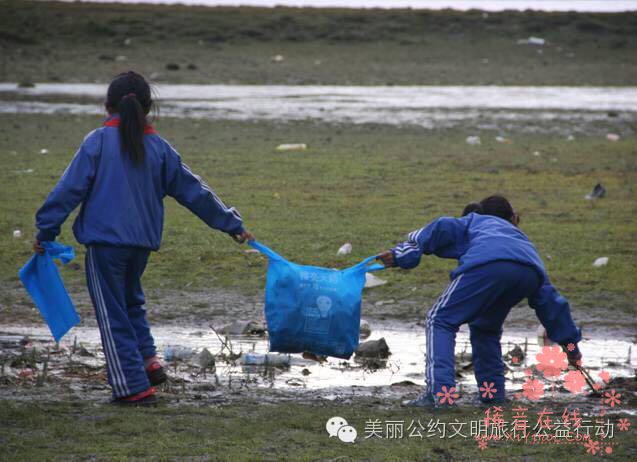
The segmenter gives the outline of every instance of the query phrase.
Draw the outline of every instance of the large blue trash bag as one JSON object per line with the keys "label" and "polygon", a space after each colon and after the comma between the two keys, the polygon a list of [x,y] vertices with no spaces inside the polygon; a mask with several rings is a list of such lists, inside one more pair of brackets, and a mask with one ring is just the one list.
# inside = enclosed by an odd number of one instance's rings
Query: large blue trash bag
{"label": "large blue trash bag", "polygon": [[45,250],[44,255],[34,254],[19,272],[20,279],[47,323],[53,336],[57,342],[74,326],[81,322],[79,317],[61,279],[57,268],[53,260],[58,259],[64,264],[70,262],[75,256],[73,247],[60,244],[56,242],[41,242]]}
{"label": "large blue trash bag", "polygon": [[267,275],[265,297],[265,312],[271,351],[290,353],[310,352],[315,354],[348,359],[358,347],[359,337],[361,300],[367,272],[384,269],[383,265],[370,263],[374,260],[374,256],[367,258],[355,266],[342,270],[300,265],[288,261],[267,247],[255,241],[251,241],[250,245],[268,257],[269,261]]}

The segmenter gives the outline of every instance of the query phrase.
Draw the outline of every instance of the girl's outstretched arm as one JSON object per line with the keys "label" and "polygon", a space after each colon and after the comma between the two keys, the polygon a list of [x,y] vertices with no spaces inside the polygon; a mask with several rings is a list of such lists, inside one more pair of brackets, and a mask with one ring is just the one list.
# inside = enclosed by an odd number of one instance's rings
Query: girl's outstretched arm
{"label": "girl's outstretched arm", "polygon": [[37,241],[53,241],[60,233],[61,226],[70,214],[86,197],[94,178],[97,164],[97,157],[100,151],[101,135],[97,132],[93,132],[87,136],[59,181],[36,214],[36,227],[38,228]]}

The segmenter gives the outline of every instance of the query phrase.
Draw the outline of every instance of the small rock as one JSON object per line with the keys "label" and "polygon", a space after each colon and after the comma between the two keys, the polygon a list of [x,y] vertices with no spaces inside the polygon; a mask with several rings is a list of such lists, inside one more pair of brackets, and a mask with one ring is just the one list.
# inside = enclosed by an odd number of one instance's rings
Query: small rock
{"label": "small rock", "polygon": [[589,200],[603,198],[607,192],[601,183],[597,183],[594,187],[592,191],[585,196],[585,199]]}
{"label": "small rock", "polygon": [[593,264],[594,267],[602,267],[607,265],[609,261],[609,257],[600,257],[596,259]]}
{"label": "small rock", "polygon": [[496,136],[495,139],[498,143],[508,144],[512,144],[512,140],[509,139],[501,136]]}
{"label": "small rock", "polygon": [[371,334],[371,328],[368,322],[363,320],[362,319],[360,323],[359,334],[359,338],[364,339],[368,338]]}
{"label": "small rock", "polygon": [[181,68],[180,67],[178,64],[174,63],[169,63],[165,65],[165,69],[171,71],[177,71]]}
{"label": "small rock", "polygon": [[198,362],[199,366],[203,369],[211,368],[215,366],[215,359],[213,355],[209,351],[206,347],[198,354]]}
{"label": "small rock", "polygon": [[350,243],[345,243],[338,249],[337,254],[338,255],[346,255],[351,253],[352,249],[352,244]]}
{"label": "small rock", "polygon": [[534,151],[533,154],[533,156],[538,157],[542,156],[540,155],[542,154],[538,151]]}
{"label": "small rock", "polygon": [[198,68],[195,64],[191,63],[187,65],[187,69],[190,70],[197,70]]}
{"label": "small rock", "polygon": [[389,348],[384,338],[384,337],[377,340],[372,340],[359,344],[358,348],[357,348],[355,353],[357,357],[370,358],[379,358],[383,359],[388,358],[391,353]]}
{"label": "small rock", "polygon": [[125,46],[129,46],[130,45],[132,41],[131,38],[126,38],[123,42],[123,43]]}
{"label": "small rock", "polygon": [[506,356],[509,362],[513,365],[518,366],[522,364],[525,357],[524,353],[522,349],[519,345],[515,345],[515,347],[508,352],[507,352]]}
{"label": "small rock", "polygon": [[567,141],[574,141],[575,139],[575,137],[571,134],[572,135],[568,135],[567,139],[566,137]]}
{"label": "small rock", "polygon": [[40,154],[43,155],[45,155],[49,153],[49,150],[45,148],[44,148],[40,150]]}
{"label": "small rock", "polygon": [[21,230],[17,229],[13,231],[13,237],[17,239],[21,238],[22,236]]}
{"label": "small rock", "polygon": [[236,321],[232,323],[222,327],[219,332],[225,335],[254,335],[263,336],[266,332],[266,328],[260,323],[253,321]]}
{"label": "small rock", "polygon": [[119,55],[115,57],[115,61],[120,62],[126,61],[127,59],[127,57],[123,55]]}
{"label": "small rock", "polygon": [[311,374],[311,371],[309,369],[305,368],[301,370],[303,371],[301,372],[303,376],[307,376]]}
{"label": "small rock", "polygon": [[280,63],[284,61],[285,59],[284,55],[278,54],[271,57],[271,61],[276,63]]}
{"label": "small rock", "polygon": [[366,273],[365,277],[366,277],[364,288],[371,288],[383,285],[387,283],[387,281],[377,277],[370,273]]}
{"label": "small rock", "polygon": [[79,350],[78,351],[78,355],[84,357],[95,357],[95,354],[94,354],[87,350],[84,346],[80,346]]}
{"label": "small rock", "polygon": [[617,134],[613,133],[609,133],[606,135],[606,139],[609,141],[615,142],[620,140],[620,136]]}
{"label": "small rock", "polygon": [[466,141],[467,144],[472,145],[481,145],[481,140],[479,136],[468,136],[465,141]]}

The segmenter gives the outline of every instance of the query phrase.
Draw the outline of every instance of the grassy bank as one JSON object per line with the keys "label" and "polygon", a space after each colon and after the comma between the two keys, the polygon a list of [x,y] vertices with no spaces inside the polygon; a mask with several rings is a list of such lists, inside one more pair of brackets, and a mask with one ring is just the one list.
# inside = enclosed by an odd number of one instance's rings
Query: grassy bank
{"label": "grassy bank", "polygon": [[[484,410],[464,408],[434,414],[392,406],[382,408],[372,402],[359,402],[348,406],[326,403],[319,405],[281,404],[274,406],[255,403],[238,404],[230,407],[215,407],[211,405],[170,407],[142,410],[120,410],[109,406],[67,402],[30,404],[2,401],[0,408],[2,422],[11,422],[0,435],[0,457],[4,460],[118,460],[126,458],[161,460],[227,460],[232,461],[255,460],[479,460],[581,460],[587,451],[582,444],[526,444],[518,442],[492,442],[482,451],[471,437],[440,438],[436,430],[427,438],[428,422],[464,422],[461,432],[469,434],[470,421],[484,419]],[[355,444],[346,444],[326,434],[325,424],[332,416],[342,416],[358,430],[358,438]],[[628,460],[635,456],[635,442],[632,426],[628,432],[614,431],[612,460]],[[382,423],[381,435],[387,435],[384,421],[404,421],[402,438],[365,438],[366,421],[376,419]],[[420,431],[424,438],[409,435],[412,428],[418,429],[417,423],[407,430],[412,421],[419,422],[426,428]],[[538,409],[529,413],[529,425],[536,425]],[[511,413],[507,412],[504,417],[509,420]]]}
{"label": "grassy bank", "polygon": [[[496,13],[439,11],[222,8],[138,5],[37,2],[0,0],[0,81],[107,81],[113,74],[133,67],[158,80],[180,83],[317,84],[376,84],[633,85],[637,83],[637,62],[633,57],[637,39],[637,13],[605,14],[574,13],[508,12]],[[547,40],[546,46],[518,45],[517,40],[539,35]],[[179,70],[166,70],[166,64],[178,64]],[[284,60],[276,63],[270,58],[281,54]]]}
{"label": "grassy bank", "polygon": [[[439,131],[383,126],[335,126],[306,122],[290,124],[163,119],[155,126],[182,154],[185,160],[229,203],[237,206],[257,238],[293,261],[330,267],[347,267],[400,241],[408,232],[441,215],[458,215],[466,203],[497,191],[509,196],[522,215],[522,228],[537,245],[555,284],[569,297],[577,310],[591,309],[635,313],[637,247],[635,138],[627,138],[614,143],[602,137],[579,137],[574,141],[543,135],[512,135],[513,144],[498,144],[488,132],[482,132],[482,146],[467,146],[463,130]],[[0,180],[4,186],[0,193],[0,283],[6,288],[19,288],[17,270],[30,257],[34,214],[58,179],[85,134],[101,122],[97,117],[0,115]],[[264,285],[265,261],[260,255],[247,254],[224,234],[212,231],[172,199],[168,199],[162,251],[153,254],[144,278],[145,288],[174,290],[227,289],[256,295]],[[373,297],[430,302],[442,290],[454,261],[427,257],[416,271],[392,270],[380,275],[390,283],[373,290]],[[63,276],[71,288],[84,286],[83,249],[78,246],[78,264],[63,268]],[[21,314],[26,298],[22,291],[5,291],[1,301],[6,314]],[[281,153],[273,150],[279,143],[304,142],[310,146],[305,152]],[[608,190],[607,197],[594,203],[583,197],[600,180]],[[353,254],[337,258],[336,251],[345,242],[353,243]],[[59,240],[75,245],[69,220]],[[592,262],[599,256],[611,257],[608,266],[593,269]],[[11,238],[14,229],[22,229],[23,239]]]}

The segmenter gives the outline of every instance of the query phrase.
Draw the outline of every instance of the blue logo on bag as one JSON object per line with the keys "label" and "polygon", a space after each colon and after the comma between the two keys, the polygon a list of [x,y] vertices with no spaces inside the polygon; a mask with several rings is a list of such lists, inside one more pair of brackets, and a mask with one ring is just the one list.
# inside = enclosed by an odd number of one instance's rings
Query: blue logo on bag
{"label": "blue logo on bag", "polygon": [[290,353],[310,352],[320,355],[331,356],[348,359],[358,346],[362,292],[365,282],[365,273],[385,269],[381,264],[371,264],[375,257],[369,257],[358,264],[344,270],[338,270],[311,266],[299,265],[288,261],[267,247],[253,240],[250,245],[261,252],[269,258],[266,284],[265,303],[265,312],[271,351]]}

